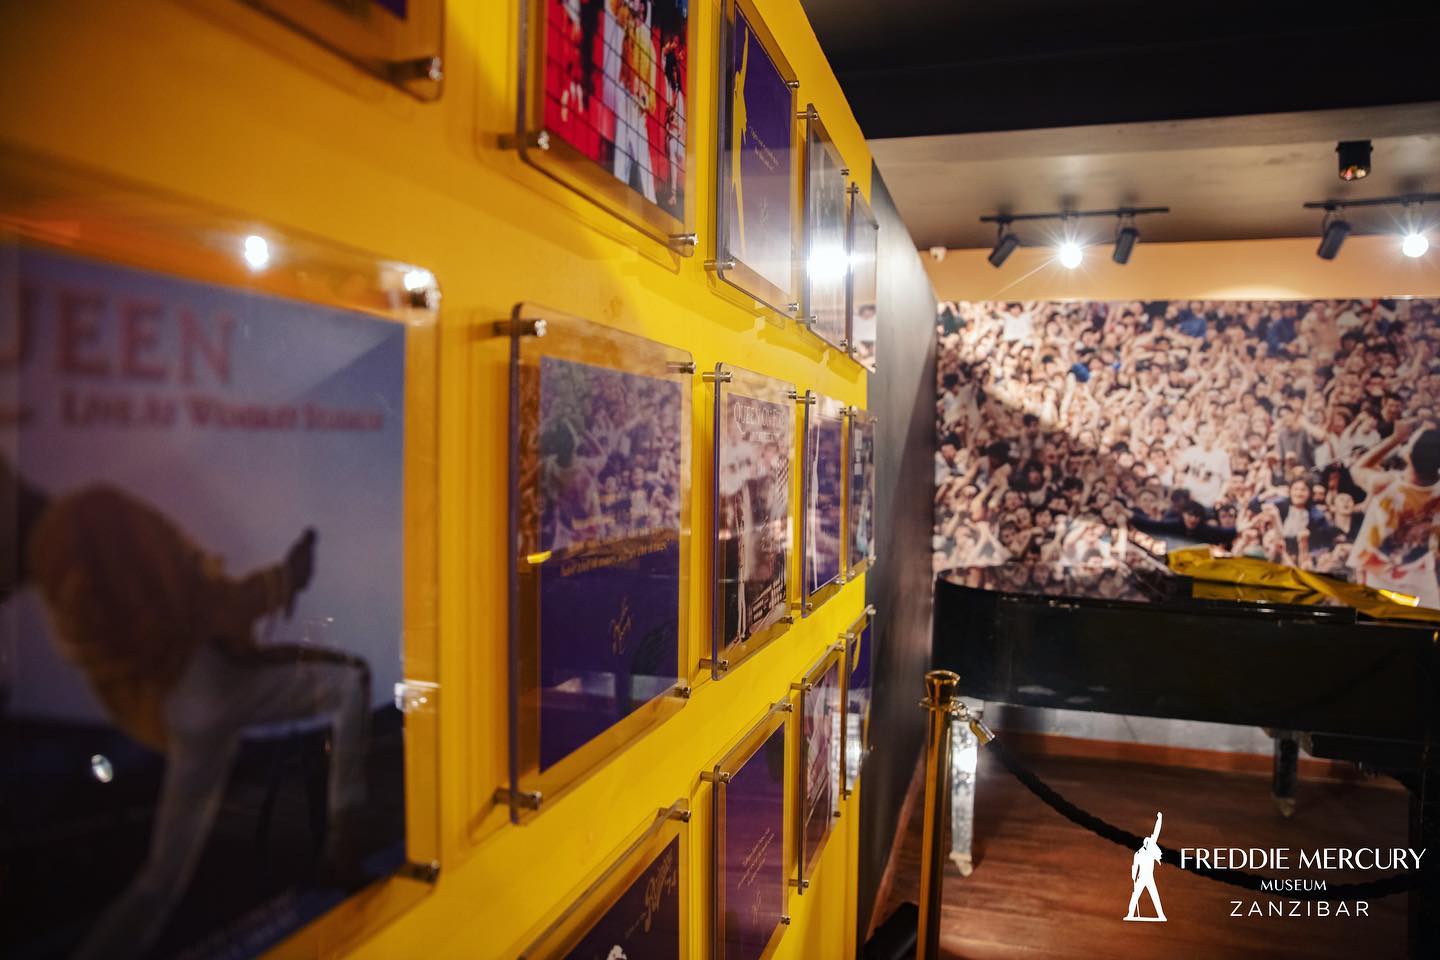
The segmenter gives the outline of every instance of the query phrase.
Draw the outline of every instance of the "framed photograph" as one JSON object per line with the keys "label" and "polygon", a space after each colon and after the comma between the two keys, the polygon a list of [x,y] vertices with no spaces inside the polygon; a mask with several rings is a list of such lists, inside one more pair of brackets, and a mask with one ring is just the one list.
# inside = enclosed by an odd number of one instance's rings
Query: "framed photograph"
{"label": "framed photograph", "polygon": [[803,188],[804,210],[803,297],[801,314],[808,329],[821,339],[840,350],[849,353],[846,309],[849,274],[847,238],[847,186],[849,171],[820,119],[815,107],[811,104],[806,110],[806,131]]}
{"label": "framed photograph", "polygon": [[791,625],[791,489],[796,393],[794,385],[721,363],[706,378],[713,382],[715,399],[713,529],[712,652],[709,667],[717,679]]}
{"label": "framed photograph", "polygon": [[802,571],[803,613],[807,616],[838,590],[844,581],[842,531],[843,527],[845,407],[833,399],[807,391],[804,398],[802,513]]}
{"label": "framed photograph", "polygon": [[688,955],[688,916],[685,907],[690,894],[685,878],[689,876],[688,811],[679,799],[642,828],[605,871],[571,899],[570,905],[538,934],[519,955],[520,960],[617,960],[622,957],[637,960],[680,960]]}
{"label": "framed photograph", "polygon": [[430,101],[440,98],[443,82],[443,57],[444,0],[245,0],[250,5],[264,11],[364,69],[421,100]]}
{"label": "framed photograph", "polygon": [[690,0],[522,0],[521,82],[516,141],[523,159],[686,257],[694,253],[690,113],[690,63],[696,24]]}
{"label": "framed photograph", "polygon": [[873,564],[875,556],[875,471],[874,467],[875,445],[875,419],[864,411],[851,407],[847,416],[847,459],[849,466],[846,488],[846,502],[845,513],[847,530],[846,543],[847,580],[858,576]]}
{"label": "framed photograph", "polygon": [[[333,953],[425,895],[438,868],[434,611],[411,585],[435,574],[414,556],[434,552],[434,525],[416,505],[433,497],[435,280],[426,270],[286,233],[50,163],[4,158],[0,175],[0,472],[12,552],[27,563],[6,565],[0,636],[0,767],[6,772],[0,838],[7,867],[26,879],[5,889],[0,956],[254,956],[288,938]],[[386,914],[334,907],[368,887]]]}
{"label": "framed photograph", "polygon": [[714,782],[712,824],[713,857],[712,954],[715,960],[763,960],[773,954],[789,922],[787,911],[789,888],[785,868],[785,794],[787,702],[780,702],[706,777]]}
{"label": "framed photograph", "polygon": [[873,374],[876,369],[876,343],[878,336],[877,304],[878,300],[878,256],[879,222],[856,184],[849,187],[848,248],[849,279],[847,301],[847,312],[849,319],[849,346],[852,357]]}
{"label": "framed photograph", "polygon": [[870,605],[862,615],[843,635],[845,668],[844,747],[845,762],[842,795],[846,798],[853,792],[870,749],[869,715],[873,689],[872,664],[874,658],[872,620],[876,609]]}
{"label": "framed photograph", "polygon": [[722,18],[720,68],[715,260],[712,265],[718,277],[784,316],[794,316],[799,308],[796,274],[798,220],[796,76],[785,61],[775,41],[748,0],[725,0]]}
{"label": "framed photograph", "polygon": [[833,821],[839,816],[840,764],[844,748],[842,688],[843,646],[837,643],[808,671],[804,680],[795,686],[798,695],[799,741],[797,828],[797,873],[795,883],[801,894],[807,888],[820,854],[831,832]]}
{"label": "framed photograph", "polygon": [[529,304],[519,304],[512,317],[511,420],[512,591],[511,596],[511,809],[517,823],[685,703],[680,658],[685,645],[691,452],[690,410],[693,364],[689,352]]}

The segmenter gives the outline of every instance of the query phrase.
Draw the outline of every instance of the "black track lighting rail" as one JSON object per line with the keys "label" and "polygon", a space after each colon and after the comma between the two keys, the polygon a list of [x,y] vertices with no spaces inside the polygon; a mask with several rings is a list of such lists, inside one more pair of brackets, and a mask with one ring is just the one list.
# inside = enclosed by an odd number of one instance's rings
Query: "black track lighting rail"
{"label": "black track lighting rail", "polygon": [[1381,197],[1349,200],[1331,200],[1304,202],[1304,209],[1321,209],[1332,212],[1354,207],[1403,206],[1415,204],[1440,202],[1440,193],[1416,193]]}
{"label": "black track lighting rail", "polygon": [[1099,210],[1061,211],[1035,213],[987,215],[979,218],[981,223],[996,223],[1002,225],[1024,221],[1053,220],[1068,220],[1081,218],[1108,217],[1130,217],[1142,215],[1170,213],[1170,208],[1165,206],[1155,207],[1123,207]]}

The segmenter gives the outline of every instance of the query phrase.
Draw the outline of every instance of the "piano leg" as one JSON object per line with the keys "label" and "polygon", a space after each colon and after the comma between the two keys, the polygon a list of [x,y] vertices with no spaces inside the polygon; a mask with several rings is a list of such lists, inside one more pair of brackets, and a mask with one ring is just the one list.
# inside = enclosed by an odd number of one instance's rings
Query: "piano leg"
{"label": "piano leg", "polygon": [[1290,818],[1294,814],[1296,807],[1295,795],[1298,776],[1298,760],[1299,744],[1297,735],[1291,731],[1276,730],[1271,734],[1274,738],[1274,749],[1272,787],[1272,798],[1279,813],[1285,818]]}
{"label": "piano leg", "polygon": [[[1416,775],[1410,791],[1410,848],[1427,850],[1427,857],[1440,849],[1440,758],[1434,758],[1427,749],[1425,765]],[[1432,872],[1430,882],[1408,894],[1409,956],[1416,958],[1431,958],[1440,956],[1440,883]]]}
{"label": "piano leg", "polygon": [[[974,830],[974,806],[976,786],[976,772],[979,745],[968,724],[956,722],[951,724],[951,807],[952,829],[950,857],[963,877],[969,877],[973,871],[972,849]],[[978,718],[983,717],[983,702],[967,701],[971,715]]]}

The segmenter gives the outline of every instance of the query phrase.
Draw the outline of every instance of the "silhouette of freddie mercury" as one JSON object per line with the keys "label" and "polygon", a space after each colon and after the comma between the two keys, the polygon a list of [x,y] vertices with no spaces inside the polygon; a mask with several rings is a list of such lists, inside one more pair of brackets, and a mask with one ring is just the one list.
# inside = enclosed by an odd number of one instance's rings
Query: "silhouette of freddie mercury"
{"label": "silhouette of freddie mercury", "polygon": [[83,673],[111,721],[132,738],[164,754],[166,762],[146,859],[126,889],[102,911],[71,960],[126,960],[149,952],[188,888],[215,821],[244,730],[257,725],[325,719],[331,722],[327,829],[323,863],[341,883],[357,872],[357,820],[364,803],[370,673],[364,659],[309,645],[257,644],[253,631],[256,620],[282,610],[289,617],[296,597],[313,578],[316,533],[307,528],[279,563],[235,578],[157,509],[112,485],[96,484],[53,498],[27,483],[4,457],[0,457],[0,505],[10,505],[4,562],[0,570],[0,603],[21,587],[33,585],[44,602],[56,647]]}
{"label": "silhouette of freddie mercury", "polygon": [[[1161,828],[1163,815],[1157,812],[1154,830],[1150,836],[1144,839],[1141,846],[1132,857],[1131,875],[1134,885],[1125,920],[1148,920],[1165,921],[1166,919],[1154,881],[1154,867],[1163,857],[1157,841]],[[1136,911],[1142,891],[1147,891],[1155,907],[1157,916],[1153,918],[1137,916]]]}

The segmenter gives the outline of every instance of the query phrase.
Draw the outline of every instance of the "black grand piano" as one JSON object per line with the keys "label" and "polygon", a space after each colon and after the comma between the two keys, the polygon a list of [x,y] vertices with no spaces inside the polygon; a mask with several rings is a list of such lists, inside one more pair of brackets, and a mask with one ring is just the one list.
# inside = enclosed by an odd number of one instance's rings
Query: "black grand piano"
{"label": "black grand piano", "polygon": [[[1094,571],[1014,565],[951,570],[937,576],[933,644],[934,666],[958,672],[962,696],[1009,704],[1251,725],[1286,732],[1277,742],[1277,795],[1293,785],[1295,744],[1302,741],[1314,756],[1353,761],[1405,783],[1411,794],[1411,847],[1440,850],[1440,759],[1433,748],[1440,724],[1440,637],[1435,625],[1369,618],[1348,607],[1277,602],[1260,591],[1226,599],[1206,596],[1216,592],[1156,565]],[[1433,883],[1410,899],[1412,956],[1440,957],[1440,901]]]}

